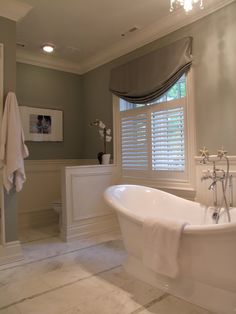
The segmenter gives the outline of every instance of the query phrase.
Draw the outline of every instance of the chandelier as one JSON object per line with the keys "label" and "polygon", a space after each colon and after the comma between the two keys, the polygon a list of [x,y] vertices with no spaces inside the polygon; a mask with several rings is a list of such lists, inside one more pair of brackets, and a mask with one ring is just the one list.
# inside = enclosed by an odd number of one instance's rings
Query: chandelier
{"label": "chandelier", "polygon": [[185,12],[188,12],[192,10],[194,5],[198,3],[200,8],[203,9],[203,0],[170,0],[170,12],[173,12],[177,7],[182,6],[184,8]]}

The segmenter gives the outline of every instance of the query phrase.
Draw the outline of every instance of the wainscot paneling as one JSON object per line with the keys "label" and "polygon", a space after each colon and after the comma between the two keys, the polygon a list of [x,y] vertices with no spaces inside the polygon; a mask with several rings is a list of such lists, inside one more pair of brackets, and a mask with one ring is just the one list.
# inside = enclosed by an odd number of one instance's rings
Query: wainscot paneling
{"label": "wainscot paneling", "polygon": [[115,214],[105,203],[103,199],[103,194],[106,188],[111,185],[116,184],[118,176],[116,165],[94,165],[92,166],[84,166],[68,167],[64,168],[64,173],[62,177],[62,217],[61,236],[64,240],[68,241],[75,238],[87,237],[93,235],[99,234],[110,231],[118,230],[118,222]]}
{"label": "wainscot paneling", "polygon": [[61,171],[64,167],[68,166],[88,164],[95,164],[97,160],[63,159],[59,160],[26,160],[25,165],[26,175],[27,179],[21,192],[17,194],[19,228],[26,228],[30,226],[41,226],[58,221],[58,217],[57,213],[53,211],[51,203],[56,200],[61,199]]}

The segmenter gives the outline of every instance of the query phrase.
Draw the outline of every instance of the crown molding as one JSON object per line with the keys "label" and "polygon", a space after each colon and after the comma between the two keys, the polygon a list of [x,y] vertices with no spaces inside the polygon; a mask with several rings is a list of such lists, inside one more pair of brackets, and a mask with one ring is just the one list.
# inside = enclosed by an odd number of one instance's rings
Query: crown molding
{"label": "crown molding", "polygon": [[235,1],[236,0],[214,0],[213,4],[209,7],[205,6],[203,10],[198,10],[193,13],[195,14],[183,14],[183,11],[176,11],[172,13],[148,27],[138,32],[132,37],[127,38],[95,55],[87,60],[81,64],[81,70],[82,74],[94,69],[95,68],[111,61],[119,57],[145,45],[181,28],[198,20],[212,13],[213,13]]}
{"label": "crown molding", "polygon": [[81,74],[80,64],[62,59],[52,56],[47,56],[35,54],[22,50],[22,48],[17,48],[16,53],[16,61],[22,63],[38,66],[61,71],[77,74]]}
{"label": "crown molding", "polygon": [[17,52],[17,61],[20,62],[39,66],[74,73],[79,74],[83,74],[90,71],[119,57],[162,37],[178,29],[194,22],[228,5],[236,1],[236,0],[212,0],[211,5],[205,5],[204,10],[197,10],[192,14],[185,15],[182,10],[177,10],[176,12],[170,13],[167,16],[146,28],[138,32],[131,37],[121,39],[119,42],[96,54],[80,63],[77,63],[68,61],[54,57],[49,59],[47,56],[41,56],[24,51],[18,47]]}
{"label": "crown molding", "polygon": [[33,7],[26,3],[25,3],[15,0],[0,0],[0,16],[17,22],[18,21],[28,14],[28,13],[32,8]]}

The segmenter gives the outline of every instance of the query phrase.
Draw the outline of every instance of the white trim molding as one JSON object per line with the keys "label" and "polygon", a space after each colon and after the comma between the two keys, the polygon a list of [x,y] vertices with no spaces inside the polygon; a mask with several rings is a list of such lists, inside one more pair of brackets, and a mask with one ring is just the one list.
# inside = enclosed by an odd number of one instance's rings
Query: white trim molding
{"label": "white trim molding", "polygon": [[0,5],[0,16],[1,16],[14,21],[18,21],[28,14],[28,13],[32,8],[32,6],[26,3],[20,1],[14,0],[1,0]]}
{"label": "white trim molding", "polygon": [[76,224],[72,225],[66,225],[68,226],[63,225],[61,229],[61,238],[66,241],[71,241],[74,239],[80,239],[102,234],[108,232],[113,232],[120,231],[119,226],[118,220],[115,214],[113,213],[109,215],[100,216],[78,220]]}
{"label": "white trim molding", "polygon": [[117,183],[117,166],[113,165],[97,165],[95,166],[88,166],[66,167],[63,172],[62,179],[62,214],[61,237],[64,241],[69,241],[76,238],[86,237],[111,231],[118,231],[118,222],[115,214],[105,203],[103,199],[103,193],[107,187]]}
{"label": "white trim molding", "polygon": [[118,224],[115,214],[103,203],[102,193],[107,186],[117,183],[117,167],[113,165],[98,165],[98,161],[93,159],[63,159],[59,160],[26,160],[25,165],[27,180],[21,193],[17,193],[18,203],[19,222],[20,228],[25,228],[31,226],[39,226],[58,221],[58,215],[52,208],[52,202],[62,200],[62,213],[60,213],[62,220],[60,224],[62,239],[68,241],[74,238],[84,237],[118,229]]}
{"label": "white trim molding", "polygon": [[64,167],[69,166],[76,166],[85,164],[87,165],[92,164],[96,164],[98,160],[90,159],[57,159],[55,160],[25,160],[25,170],[27,179],[21,192],[17,193],[18,207],[18,219],[20,228],[25,228],[35,226],[41,226],[58,221],[58,214],[52,209],[52,203],[61,199],[61,172]]}
{"label": "white trim molding", "polygon": [[94,69],[134,50],[143,46],[168,34],[175,31],[180,28],[192,23],[234,2],[236,0],[208,0],[205,5],[204,10],[198,10],[194,11],[190,14],[186,15],[182,10],[178,10],[174,13],[170,13],[150,26],[140,30],[131,37],[123,38],[113,45],[105,48],[99,52],[96,52],[93,56],[89,57],[82,62],[77,62],[77,63],[62,59],[56,58],[50,58],[49,56],[45,56],[28,52],[20,48],[17,49],[17,61],[20,62],[39,66],[73,73],[82,74]]}
{"label": "white trim molding", "polygon": [[45,168],[50,167],[51,170],[53,166],[54,169],[60,170],[62,168],[60,167],[68,166],[87,165],[94,165],[98,164],[98,163],[97,159],[56,159],[32,160],[26,159],[25,162],[25,166],[26,170],[33,168],[34,169],[41,167]]}
{"label": "white trim molding", "polygon": [[[162,19],[159,20],[148,27],[140,30],[132,37],[128,37],[124,40],[120,41],[88,59],[81,65],[81,74],[85,73],[95,68],[111,61],[119,57],[145,45],[179,29],[200,19],[214,12],[235,1],[236,0],[208,0],[205,5],[204,10],[197,10],[190,14],[186,14],[182,11],[177,11],[173,13],[170,13]],[[209,7],[209,3],[211,4]]]}
{"label": "white trim molding", "polygon": [[61,59],[54,56],[47,56],[31,53],[27,51],[24,51],[25,48],[21,48],[17,47],[16,52],[16,61],[20,63],[28,64],[51,69],[66,72],[77,74],[82,74],[82,72],[80,64],[66,60]]}
{"label": "white trim molding", "polygon": [[[171,193],[187,199],[194,200],[195,196],[195,161],[194,159],[196,151],[195,117],[194,114],[195,110],[194,97],[194,85],[193,83],[194,71],[192,67],[186,77],[186,101],[184,106],[186,113],[185,124],[186,122],[186,130],[185,138],[187,139],[185,144],[186,148],[186,173],[184,177],[177,176],[174,172],[170,174],[168,173],[164,176],[161,177],[157,174],[153,175],[151,170],[140,174],[141,172],[130,171],[122,174],[121,159],[121,141],[120,126],[121,114],[119,110],[119,98],[113,94],[113,112],[114,154],[114,159],[116,164],[119,165],[119,172],[120,174],[119,183],[124,184],[137,184],[156,188],[167,191]],[[155,106],[162,106],[162,104],[158,104]],[[165,104],[167,108],[169,103]]]}

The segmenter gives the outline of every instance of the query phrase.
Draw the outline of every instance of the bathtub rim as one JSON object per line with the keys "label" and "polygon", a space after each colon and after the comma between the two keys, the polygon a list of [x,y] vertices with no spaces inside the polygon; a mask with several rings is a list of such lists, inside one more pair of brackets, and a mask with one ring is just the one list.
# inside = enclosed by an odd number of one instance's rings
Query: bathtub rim
{"label": "bathtub rim", "polygon": [[[137,223],[137,224],[142,225],[144,220],[137,214],[126,208],[125,206],[121,205],[119,201],[112,197],[112,192],[116,189],[122,187],[132,188],[145,189],[151,190],[155,192],[158,191],[165,194],[168,194],[176,198],[181,199],[183,198],[176,196],[164,191],[146,186],[141,185],[127,184],[121,184],[117,185],[113,185],[107,188],[104,193],[104,198],[107,203],[112,207],[120,214],[130,220]],[[230,222],[232,223],[211,224],[213,225],[208,224],[204,225],[189,225],[191,224],[186,225],[183,231],[184,234],[212,234],[216,233],[219,234],[219,232],[226,233],[232,232],[232,231],[236,232],[236,222]],[[194,202],[189,200],[185,200],[189,202]],[[196,202],[196,204],[202,205],[201,204]]]}

